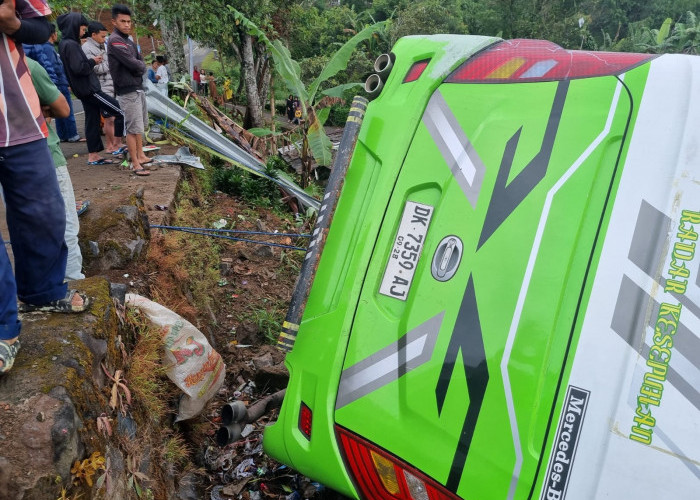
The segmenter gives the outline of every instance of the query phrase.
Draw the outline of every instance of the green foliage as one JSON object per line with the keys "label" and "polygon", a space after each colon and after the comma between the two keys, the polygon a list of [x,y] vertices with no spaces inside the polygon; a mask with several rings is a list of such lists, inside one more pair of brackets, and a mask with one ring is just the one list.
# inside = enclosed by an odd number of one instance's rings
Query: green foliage
{"label": "green foliage", "polygon": [[214,189],[233,196],[239,196],[252,204],[268,207],[276,207],[280,205],[278,188],[276,183],[271,180],[277,178],[277,171],[285,165],[283,160],[276,157],[270,157],[266,166],[265,173],[269,178],[262,178],[241,170],[229,168],[222,163],[212,161],[213,172],[212,177]]}
{"label": "green foliage", "polygon": [[330,108],[330,113],[328,119],[326,123],[327,126],[344,126],[346,121],[350,110],[350,106],[334,106]]}
{"label": "green foliage", "polygon": [[390,39],[392,44],[401,37],[409,35],[428,35],[441,33],[468,34],[467,25],[464,18],[464,14],[460,7],[459,2],[440,0],[425,0],[407,5],[396,12],[395,19],[390,30]]}

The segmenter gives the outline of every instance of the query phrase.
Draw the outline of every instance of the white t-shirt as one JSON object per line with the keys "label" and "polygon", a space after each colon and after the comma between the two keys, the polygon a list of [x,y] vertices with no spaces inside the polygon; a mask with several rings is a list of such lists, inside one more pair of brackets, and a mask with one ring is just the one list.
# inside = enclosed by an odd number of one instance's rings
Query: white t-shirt
{"label": "white t-shirt", "polygon": [[162,65],[160,66],[159,66],[156,72],[156,76],[159,77],[158,82],[160,84],[164,84],[168,83],[169,80],[167,70],[165,66],[166,65]]}

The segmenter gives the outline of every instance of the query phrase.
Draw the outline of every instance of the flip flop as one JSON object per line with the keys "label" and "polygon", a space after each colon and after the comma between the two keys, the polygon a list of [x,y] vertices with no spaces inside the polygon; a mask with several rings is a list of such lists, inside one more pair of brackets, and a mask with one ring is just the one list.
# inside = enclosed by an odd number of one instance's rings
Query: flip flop
{"label": "flip flop", "polygon": [[150,171],[146,169],[142,168],[138,168],[140,169],[132,169],[132,171],[135,175],[140,176],[148,176],[150,175]]}
{"label": "flip flop", "polygon": [[117,156],[117,155],[121,155],[127,151],[127,147],[125,146],[121,146],[120,148],[116,150],[111,152],[111,154]]}
{"label": "flip flop", "polygon": [[77,215],[79,216],[86,212],[90,205],[90,201],[89,200],[85,200],[80,202],[76,202],[76,207]]}
{"label": "flip flop", "polygon": [[0,374],[3,374],[7,372],[11,369],[13,365],[19,349],[21,345],[19,339],[12,344],[8,344],[7,342],[0,340],[0,359],[3,363],[2,367],[0,367]]}
{"label": "flip flop", "polygon": [[90,165],[100,165],[115,164],[115,162],[110,160],[107,160],[103,158],[99,158],[101,159],[93,161],[88,161],[87,164]]}
{"label": "flip flop", "polygon": [[[55,300],[44,304],[38,305],[23,303],[19,303],[19,312],[24,313],[39,311],[44,312],[71,313],[78,313],[86,310],[90,303],[89,297],[82,293],[75,290],[68,290],[66,295],[64,298]],[[76,306],[72,304],[72,300],[75,294],[78,294],[82,299],[84,303],[80,306]]]}

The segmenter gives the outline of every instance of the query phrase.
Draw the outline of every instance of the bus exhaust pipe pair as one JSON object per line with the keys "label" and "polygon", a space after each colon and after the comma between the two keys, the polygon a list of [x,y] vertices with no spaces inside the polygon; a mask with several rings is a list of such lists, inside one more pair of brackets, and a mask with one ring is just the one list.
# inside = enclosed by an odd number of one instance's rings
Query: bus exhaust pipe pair
{"label": "bus exhaust pipe pair", "polygon": [[370,98],[374,98],[378,96],[383,88],[384,84],[388,77],[393,67],[395,55],[391,54],[382,54],[375,60],[374,67],[375,72],[368,77],[365,83],[365,91],[369,94]]}
{"label": "bus exhaust pipe pair", "polygon": [[371,74],[367,79],[365,83],[364,88],[368,95],[372,99],[378,96],[383,88],[384,83],[378,74]]}

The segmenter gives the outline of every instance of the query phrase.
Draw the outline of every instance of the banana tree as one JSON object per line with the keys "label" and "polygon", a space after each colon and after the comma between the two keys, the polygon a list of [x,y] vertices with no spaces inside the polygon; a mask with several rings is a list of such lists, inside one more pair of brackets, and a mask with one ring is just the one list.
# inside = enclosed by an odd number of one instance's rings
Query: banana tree
{"label": "banana tree", "polygon": [[329,89],[321,90],[321,85],[346,68],[353,52],[359,44],[386,29],[386,21],[376,23],[366,27],[341,46],[333,55],[321,72],[307,88],[301,78],[301,68],[298,62],[293,59],[288,49],[279,39],[270,41],[264,32],[237,10],[229,5],[238,25],[244,27],[250,35],[265,43],[274,61],[275,69],[285,83],[289,91],[299,98],[302,111],[303,121],[301,129],[302,135],[302,176],[301,183],[303,188],[307,186],[310,174],[311,154],[318,165],[327,166],[331,164],[331,143],[324,130],[323,125],[328,116],[330,108],[316,109],[321,96],[341,97],[346,90],[363,85],[358,82],[339,85]]}

